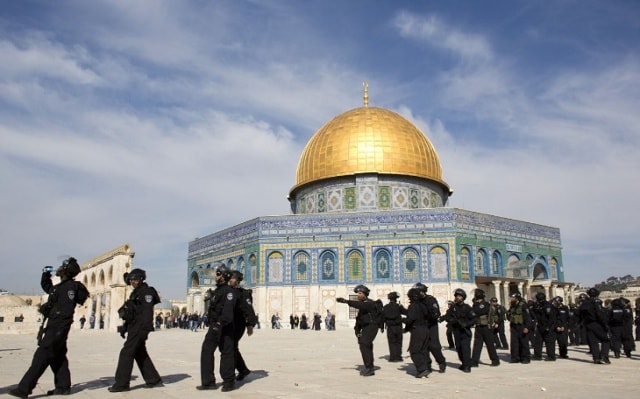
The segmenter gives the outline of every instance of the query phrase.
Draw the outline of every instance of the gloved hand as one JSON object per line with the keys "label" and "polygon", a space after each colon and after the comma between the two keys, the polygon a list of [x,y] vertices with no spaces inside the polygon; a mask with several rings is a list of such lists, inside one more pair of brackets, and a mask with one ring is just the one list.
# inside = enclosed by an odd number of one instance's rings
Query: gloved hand
{"label": "gloved hand", "polygon": [[339,297],[335,300],[339,303],[347,303],[347,300],[345,298]]}

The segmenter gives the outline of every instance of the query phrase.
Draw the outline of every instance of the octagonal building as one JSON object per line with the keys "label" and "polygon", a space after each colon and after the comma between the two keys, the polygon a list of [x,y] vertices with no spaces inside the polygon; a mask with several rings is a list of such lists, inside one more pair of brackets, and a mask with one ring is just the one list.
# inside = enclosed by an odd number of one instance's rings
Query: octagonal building
{"label": "octagonal building", "polygon": [[280,216],[262,216],[191,241],[188,248],[188,311],[202,313],[204,309],[203,293],[214,286],[214,268],[221,263],[245,273],[245,287],[253,289],[255,309],[263,324],[277,313],[286,322],[291,315],[335,314],[337,326],[351,325],[356,314],[346,306],[337,306],[335,298],[352,296],[355,285],[366,284],[371,290],[370,298],[386,301],[388,292],[397,291],[401,296],[400,301],[407,304],[406,291],[417,282],[425,283],[443,308],[456,288],[463,288],[470,294],[477,287],[506,304],[509,293],[517,290],[527,297],[544,290],[548,297],[558,295],[570,300],[574,284],[564,282],[560,232],[558,228],[460,209],[446,207],[452,191],[444,179],[438,154],[427,136],[406,118],[387,109],[369,106],[366,90],[364,106],[347,111],[330,120],[313,135],[302,152],[295,176],[295,183],[288,196],[292,214]]}

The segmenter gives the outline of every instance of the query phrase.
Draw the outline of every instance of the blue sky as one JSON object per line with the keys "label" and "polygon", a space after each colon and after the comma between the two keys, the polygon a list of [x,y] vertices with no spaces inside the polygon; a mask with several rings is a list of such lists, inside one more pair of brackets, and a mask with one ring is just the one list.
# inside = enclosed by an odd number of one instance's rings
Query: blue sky
{"label": "blue sky", "polygon": [[0,274],[3,288],[15,293],[38,293],[41,266],[59,263],[62,256],[73,255],[83,262],[127,242],[136,251],[135,266],[147,268],[150,281],[165,299],[185,297],[187,244],[192,239],[261,215],[289,214],[287,195],[294,182],[299,155],[311,135],[334,116],[362,105],[362,81],[369,82],[369,104],[397,111],[423,129],[440,154],[445,179],[455,192],[448,205],[561,228],[566,280],[589,285],[613,276],[640,275],[637,259],[640,193],[640,3],[633,1],[289,1],[256,1],[35,1],[3,2],[0,11],[0,207]]}

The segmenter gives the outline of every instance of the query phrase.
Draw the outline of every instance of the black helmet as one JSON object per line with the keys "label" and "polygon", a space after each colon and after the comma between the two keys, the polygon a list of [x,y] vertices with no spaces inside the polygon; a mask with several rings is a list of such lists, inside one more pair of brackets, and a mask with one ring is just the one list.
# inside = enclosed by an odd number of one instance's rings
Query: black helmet
{"label": "black helmet", "polygon": [[237,270],[233,270],[229,273],[231,273],[231,278],[234,278],[239,282],[243,281],[243,273]]}
{"label": "black helmet", "polygon": [[131,284],[131,280],[135,279],[138,280],[142,281],[146,280],[146,272],[142,269],[137,268],[132,270],[128,273],[124,273],[123,277],[126,284],[129,285]]}
{"label": "black helmet", "polygon": [[563,298],[560,296],[556,296],[554,299],[554,301],[561,303],[563,303]]}
{"label": "black helmet", "polygon": [[496,297],[492,297],[490,300],[490,302],[498,302],[498,299]]}
{"label": "black helmet", "polygon": [[459,295],[463,297],[463,300],[465,300],[467,296],[466,292],[462,289],[459,288],[454,291],[454,297]]}
{"label": "black helmet", "polygon": [[387,298],[390,300],[394,300],[399,298],[399,294],[395,291],[388,293]]}
{"label": "black helmet", "polygon": [[408,298],[413,302],[418,301],[421,299],[420,290],[419,288],[413,287],[409,289],[409,290],[407,293]]}
{"label": "black helmet", "polygon": [[58,276],[63,274],[69,277],[69,278],[73,278],[79,274],[81,270],[79,265],[77,261],[74,257],[69,257],[63,261],[61,265],[56,273]]}
{"label": "black helmet", "polygon": [[481,289],[475,289],[474,294],[474,298],[477,299],[484,299],[485,297],[485,292]]}
{"label": "black helmet", "polygon": [[598,297],[600,294],[600,292],[597,288],[593,287],[587,291],[587,295],[590,297]]}
{"label": "black helmet", "polygon": [[421,292],[425,293],[426,294],[428,290],[428,286],[427,286],[420,282],[416,283],[415,283],[412,288],[414,288]]}
{"label": "black helmet", "polygon": [[537,292],[535,296],[536,300],[539,301],[543,301],[547,298],[546,297],[545,293],[541,292]]}
{"label": "black helmet", "polygon": [[225,281],[229,281],[231,277],[231,270],[225,265],[221,263],[216,268],[216,275],[222,276]]}
{"label": "black helmet", "polygon": [[580,293],[579,295],[579,299],[582,301],[584,301],[588,299],[588,298],[587,294],[583,293]]}
{"label": "black helmet", "polygon": [[369,288],[364,285],[360,284],[354,288],[354,293],[358,293],[361,292],[365,294],[365,296],[369,296],[370,291]]}
{"label": "black helmet", "polygon": [[520,293],[516,291],[517,292],[513,292],[509,295],[510,297],[511,298],[515,298],[519,300],[523,298],[522,297]]}

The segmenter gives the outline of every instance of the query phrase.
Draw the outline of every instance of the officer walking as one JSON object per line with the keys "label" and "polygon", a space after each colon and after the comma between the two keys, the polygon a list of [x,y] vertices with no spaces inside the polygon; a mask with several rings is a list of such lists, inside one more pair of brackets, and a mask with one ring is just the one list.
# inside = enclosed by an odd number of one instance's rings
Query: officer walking
{"label": "officer walking", "polygon": [[[46,369],[50,367],[54,374],[55,389],[47,392],[48,395],[70,395],[71,380],[67,355],[67,340],[70,328],[73,322],[73,316],[76,306],[84,304],[89,295],[88,289],[81,283],[73,280],[80,272],[80,267],[75,258],[71,257],[64,261],[56,271],[56,276],[60,278],[60,282],[54,286],[51,278],[52,266],[45,266],[41,278],[41,286],[44,291],[49,294],[47,302],[41,306],[40,310],[44,317],[43,325],[38,335],[38,347],[35,351],[31,365],[19,383],[17,387],[8,391],[10,395],[22,398],[27,398]],[[46,320],[46,327],[43,326]]]}
{"label": "officer walking", "polygon": [[477,318],[471,306],[464,302],[467,296],[463,289],[456,289],[454,292],[454,305],[445,315],[446,319],[451,325],[454,337],[456,349],[461,363],[460,370],[467,373],[471,372],[471,340],[472,334],[470,329],[476,322]]}
{"label": "officer walking", "polygon": [[611,364],[608,356],[610,348],[610,340],[607,331],[608,324],[605,311],[602,307],[602,301],[598,297],[600,293],[598,289],[594,288],[590,288],[587,292],[589,298],[582,303],[579,309],[582,321],[585,327],[587,335],[587,341],[595,364]]}
{"label": "officer walking", "polygon": [[[446,360],[442,352],[442,347],[440,343],[438,324],[441,313],[437,299],[427,293],[429,287],[419,282],[412,287],[418,289],[421,299],[425,306],[426,312],[426,319],[429,330],[429,336],[428,345],[429,351],[434,357],[439,366],[439,372],[444,373],[446,369]],[[427,367],[430,372],[432,371],[432,362],[431,357],[427,353]]]}
{"label": "officer walking", "polygon": [[477,321],[475,327],[472,358],[471,363],[472,367],[478,367],[483,344],[486,345],[492,367],[501,365],[496,350],[494,336],[492,330],[493,326],[497,324],[497,316],[494,308],[485,301],[485,292],[480,289],[476,289],[474,293],[474,299],[473,310],[477,317]]}
{"label": "officer walking", "polygon": [[386,332],[389,349],[389,362],[399,362],[403,361],[402,354],[403,333],[402,320],[402,314],[407,312],[401,304],[397,302],[399,295],[396,291],[388,293],[387,297],[390,302],[383,307],[383,316],[386,328]]}
{"label": "officer walking", "polygon": [[237,297],[236,308],[234,314],[234,338],[235,360],[235,367],[238,372],[235,380],[242,381],[245,377],[251,373],[244,360],[239,350],[239,342],[246,330],[248,336],[251,336],[257,319],[252,302],[252,290],[241,287],[240,284],[243,280],[243,273],[237,270],[232,270],[229,285],[237,290]]}
{"label": "officer walking", "polygon": [[154,305],[161,302],[159,296],[154,288],[147,285],[146,281],[146,272],[142,269],[135,268],[129,273],[124,274],[124,281],[133,288],[129,298],[118,312],[125,323],[119,330],[124,339],[126,333],[126,340],[121,350],[115,375],[115,383],[108,390],[114,393],[118,392],[129,391],[134,359],[145,382],[145,388],[153,388],[162,384],[162,380],[147,352],[146,343],[149,333],[154,330]]}
{"label": "officer walking", "polygon": [[555,346],[555,338],[556,308],[551,303],[546,300],[546,295],[542,292],[538,292],[536,295],[536,301],[534,310],[536,322],[536,330],[535,339],[533,340],[534,354],[532,358],[534,360],[542,360],[542,347],[544,342],[547,356],[545,360],[550,361],[556,361]]}
{"label": "officer walking", "polygon": [[410,300],[409,306],[407,310],[407,314],[403,321],[405,325],[404,331],[410,333],[410,338],[409,349],[410,355],[416,369],[416,378],[420,378],[427,377],[432,371],[428,368],[427,357],[428,359],[429,330],[427,323],[426,313],[427,313],[426,305],[423,301],[418,288],[412,287],[407,294]]}
{"label": "officer walking", "polygon": [[197,386],[197,390],[208,390],[217,389],[214,372],[214,353],[217,348],[220,352],[220,374],[223,380],[222,392],[235,390],[235,360],[234,327],[235,310],[237,298],[237,291],[228,284],[232,274],[226,266],[221,265],[216,268],[216,288],[213,292],[209,291],[210,296],[208,310],[209,328],[202,345],[200,362],[201,368],[201,385]]}
{"label": "officer walking", "polygon": [[608,311],[609,326],[611,333],[611,349],[613,350],[615,358],[620,358],[621,349],[624,349],[625,355],[630,358],[633,341],[630,336],[626,333],[627,328],[625,325],[627,316],[625,310],[625,306],[624,297],[613,299],[610,304],[611,308]]}
{"label": "officer walking", "polygon": [[526,364],[530,363],[530,359],[529,340],[528,336],[533,325],[533,323],[530,312],[520,293],[516,292],[510,294],[510,306],[507,315],[510,325],[511,348],[510,353],[511,358],[509,363],[521,363]]}
{"label": "officer walking", "polygon": [[361,284],[355,287],[353,292],[357,294],[357,300],[349,300],[340,297],[335,300],[339,303],[345,303],[349,306],[358,309],[355,326],[354,328],[364,365],[364,369],[360,371],[360,376],[371,376],[375,375],[374,366],[373,343],[378,331],[376,303],[368,298],[370,292],[369,288]]}

